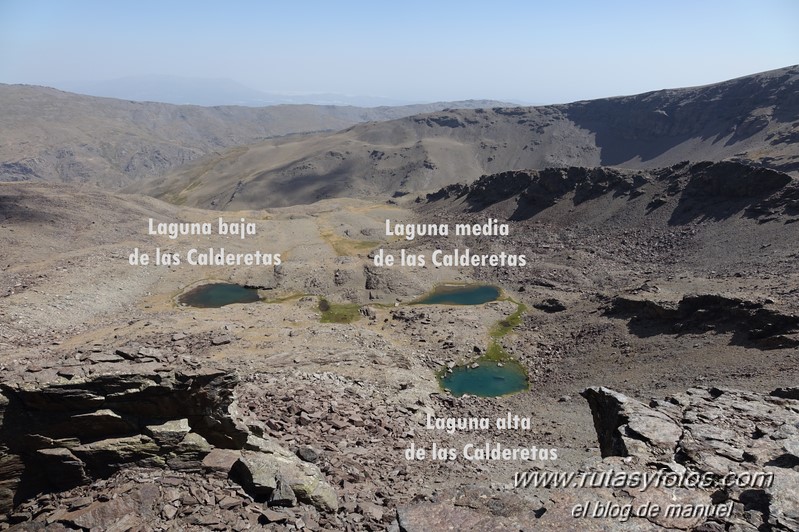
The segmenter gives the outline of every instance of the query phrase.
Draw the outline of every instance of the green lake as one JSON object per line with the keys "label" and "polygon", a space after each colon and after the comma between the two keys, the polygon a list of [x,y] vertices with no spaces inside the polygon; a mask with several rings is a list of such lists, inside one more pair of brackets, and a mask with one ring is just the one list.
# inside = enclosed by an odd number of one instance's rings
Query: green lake
{"label": "green lake", "polygon": [[456,305],[478,305],[497,300],[501,296],[501,291],[497,286],[473,284],[471,285],[444,285],[437,287],[431,292],[420,299],[413,302],[413,304],[433,304]]}
{"label": "green lake", "polygon": [[240,303],[252,303],[260,300],[257,289],[251,288],[247,288],[237,284],[227,283],[212,283],[202,285],[194,288],[181,295],[178,299],[179,303],[194,307],[207,308],[216,308],[231,304]]}

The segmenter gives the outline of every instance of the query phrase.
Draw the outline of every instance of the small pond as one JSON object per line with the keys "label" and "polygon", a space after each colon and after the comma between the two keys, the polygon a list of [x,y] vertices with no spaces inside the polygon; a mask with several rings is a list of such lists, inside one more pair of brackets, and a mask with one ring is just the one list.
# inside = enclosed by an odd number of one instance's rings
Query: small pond
{"label": "small pond", "polygon": [[497,300],[501,294],[499,287],[488,285],[472,284],[470,285],[444,285],[436,287],[432,292],[413,302],[415,304],[434,304],[457,305],[478,305]]}
{"label": "small pond", "polygon": [[194,307],[209,308],[216,308],[235,303],[252,303],[260,300],[257,289],[245,287],[237,284],[227,283],[212,283],[198,286],[180,295],[178,299],[179,303]]}
{"label": "small pond", "polygon": [[467,394],[483,397],[495,397],[520,392],[528,389],[527,376],[523,367],[517,362],[510,360],[504,362],[500,365],[493,361],[480,361],[478,367],[472,368],[465,366],[460,366],[453,368],[451,373],[445,373],[440,378],[441,386],[455,396],[460,396]]}

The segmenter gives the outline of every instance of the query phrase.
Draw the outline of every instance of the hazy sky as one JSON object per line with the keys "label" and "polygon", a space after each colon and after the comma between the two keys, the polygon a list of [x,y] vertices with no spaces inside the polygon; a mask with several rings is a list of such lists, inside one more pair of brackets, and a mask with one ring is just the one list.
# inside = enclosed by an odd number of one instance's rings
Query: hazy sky
{"label": "hazy sky", "polygon": [[799,1],[794,0],[605,1],[406,1],[394,4],[378,1],[221,2],[193,1],[72,1],[0,0],[0,82],[46,84],[62,81],[101,80],[140,75],[169,75],[233,79],[253,88],[273,92],[328,92],[418,101],[488,98],[541,103],[561,102],[707,83],[799,63]]}

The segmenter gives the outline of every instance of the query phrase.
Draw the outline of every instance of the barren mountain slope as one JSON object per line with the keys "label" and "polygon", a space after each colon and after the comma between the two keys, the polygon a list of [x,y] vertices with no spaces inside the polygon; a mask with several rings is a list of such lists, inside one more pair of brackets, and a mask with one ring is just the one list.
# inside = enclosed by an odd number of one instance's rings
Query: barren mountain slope
{"label": "barren mountain slope", "polygon": [[0,181],[39,180],[95,183],[114,189],[145,177],[158,176],[184,163],[228,147],[258,142],[271,137],[311,131],[336,130],[364,121],[385,120],[452,107],[474,107],[499,104],[491,101],[446,102],[396,107],[363,108],[344,106],[284,105],[256,108],[231,106],[209,107],[128,101],[79,95],[37,86],[0,85]]}
{"label": "barren mountain slope", "polygon": [[547,386],[576,387],[591,381],[621,388],[626,393],[645,395],[658,389],[719,381],[750,390],[777,385],[768,375],[773,367],[781,367],[786,383],[797,381],[795,358],[799,344],[799,276],[796,265],[799,236],[799,182],[780,172],[733,163],[701,163],[645,172],[578,168],[510,172],[485,177],[468,186],[455,185],[431,195],[417,207],[423,220],[438,223],[484,223],[489,217],[510,223],[510,236],[417,239],[411,247],[417,252],[468,248],[474,254],[527,253],[527,267],[470,267],[472,277],[512,287],[534,309],[525,316],[517,337],[505,345],[540,370],[546,369]]}
{"label": "barren mountain slope", "polygon": [[407,193],[435,189],[450,183],[473,180],[481,175],[522,168],[610,165],[633,168],[656,168],[687,160],[739,160],[794,173],[799,171],[799,67],[795,66],[701,87],[665,90],[638,95],[551,106],[444,111],[378,123],[360,124],[342,132],[299,138],[273,140],[200,160],[144,185],[144,192],[177,203],[216,209],[252,208],[308,203],[328,197],[359,197]]}

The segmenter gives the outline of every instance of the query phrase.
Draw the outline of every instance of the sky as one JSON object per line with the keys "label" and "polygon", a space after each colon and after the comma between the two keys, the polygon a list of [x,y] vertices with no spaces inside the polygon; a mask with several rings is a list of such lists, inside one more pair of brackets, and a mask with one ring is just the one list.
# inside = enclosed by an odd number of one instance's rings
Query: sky
{"label": "sky", "polygon": [[97,81],[133,76],[169,75],[196,78],[228,78],[261,91],[292,93],[331,93],[375,96],[411,102],[492,99],[530,103],[556,103],[711,83],[799,63],[799,0],[600,1],[405,1],[401,3],[373,1],[178,1],[0,0],[0,82],[56,86],[61,81]]}

